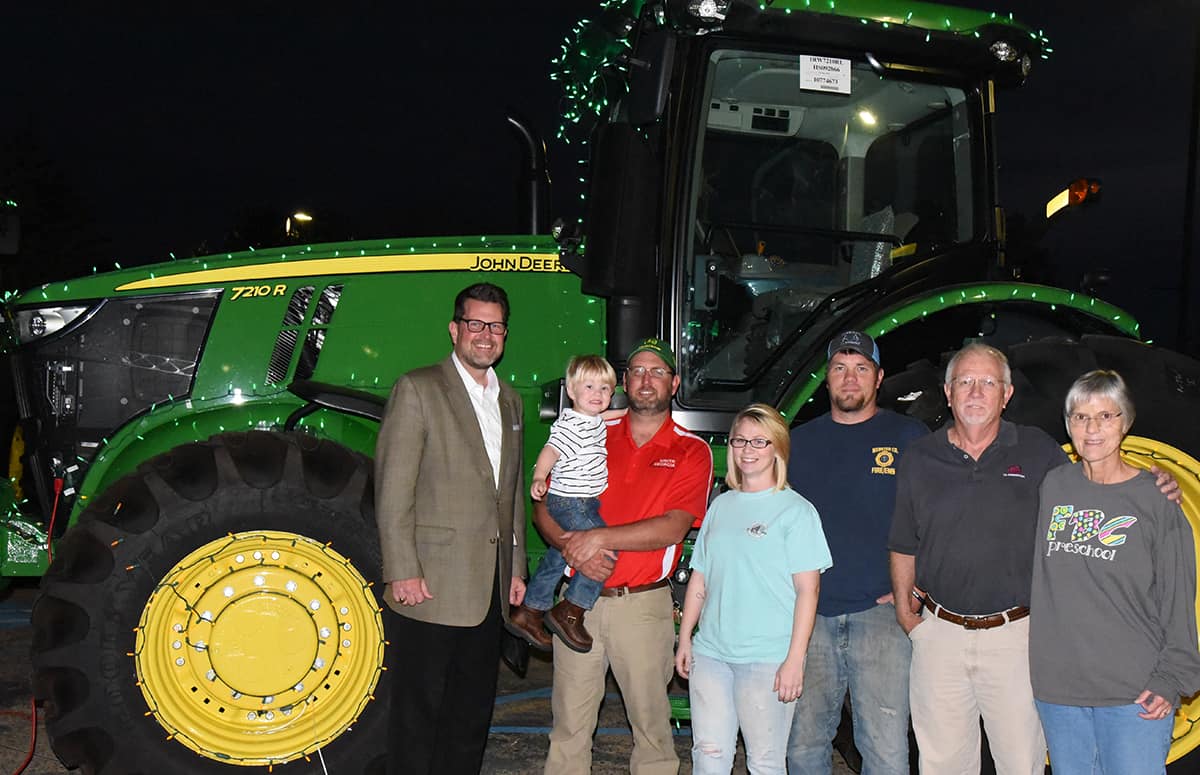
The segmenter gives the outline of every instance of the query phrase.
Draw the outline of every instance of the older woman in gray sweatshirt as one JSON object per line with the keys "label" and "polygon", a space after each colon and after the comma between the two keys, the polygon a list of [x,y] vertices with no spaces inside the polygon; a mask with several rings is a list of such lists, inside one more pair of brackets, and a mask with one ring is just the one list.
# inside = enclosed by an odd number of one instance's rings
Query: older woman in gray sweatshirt
{"label": "older woman in gray sweatshirt", "polygon": [[1125,383],[1117,372],[1098,370],[1084,375],[1071,387],[1066,400],[1066,425],[1080,462],[1049,471],[1042,484],[1032,588],[1030,646],[1031,683],[1055,775],[1106,773],[1132,775],[1163,773],[1178,699],[1200,689],[1200,651],[1197,644],[1195,556],[1192,530],[1178,505],[1163,498],[1152,475],[1123,461],[1119,448],[1134,419],[1134,407]]}

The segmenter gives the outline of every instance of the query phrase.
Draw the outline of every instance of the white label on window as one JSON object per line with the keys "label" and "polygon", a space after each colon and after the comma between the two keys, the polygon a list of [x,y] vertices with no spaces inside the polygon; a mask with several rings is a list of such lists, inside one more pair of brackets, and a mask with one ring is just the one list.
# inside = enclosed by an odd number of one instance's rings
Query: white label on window
{"label": "white label on window", "polygon": [[800,55],[799,59],[800,89],[847,94],[851,94],[850,61],[845,59],[807,55]]}

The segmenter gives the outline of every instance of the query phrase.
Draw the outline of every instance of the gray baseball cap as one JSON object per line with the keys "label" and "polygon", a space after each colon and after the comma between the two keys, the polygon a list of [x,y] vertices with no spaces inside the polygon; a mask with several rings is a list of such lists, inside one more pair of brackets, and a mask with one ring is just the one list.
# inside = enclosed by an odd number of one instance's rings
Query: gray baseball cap
{"label": "gray baseball cap", "polygon": [[881,365],[879,349],[873,338],[862,332],[852,330],[841,333],[830,342],[827,352],[827,358],[831,359],[834,354],[844,351],[856,352],[873,361],[877,366]]}

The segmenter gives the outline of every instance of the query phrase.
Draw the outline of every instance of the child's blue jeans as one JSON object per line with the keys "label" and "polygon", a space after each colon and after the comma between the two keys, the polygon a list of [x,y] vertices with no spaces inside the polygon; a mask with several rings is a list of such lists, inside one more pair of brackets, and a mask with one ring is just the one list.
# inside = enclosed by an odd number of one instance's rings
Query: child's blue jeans
{"label": "child's blue jeans", "polygon": [[[546,505],[550,515],[563,531],[581,531],[606,526],[599,513],[599,498],[566,497],[553,494],[546,494]],[[554,592],[566,566],[566,561],[558,549],[549,547],[527,587],[524,603],[528,608],[544,611],[552,606]],[[603,586],[602,582],[596,581],[579,572],[571,577],[565,596],[572,603],[589,610],[593,608]]]}

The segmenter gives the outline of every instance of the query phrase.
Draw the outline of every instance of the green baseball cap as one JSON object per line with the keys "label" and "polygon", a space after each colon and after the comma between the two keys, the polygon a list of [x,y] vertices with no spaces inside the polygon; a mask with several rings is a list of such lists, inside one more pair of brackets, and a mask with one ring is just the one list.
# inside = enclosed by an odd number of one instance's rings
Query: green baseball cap
{"label": "green baseball cap", "polygon": [[676,361],[674,353],[666,343],[656,338],[646,338],[637,344],[630,352],[627,358],[627,362],[631,361],[636,354],[645,351],[651,352],[661,358],[664,362],[672,371],[676,371]]}

